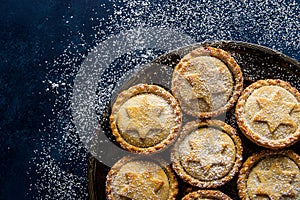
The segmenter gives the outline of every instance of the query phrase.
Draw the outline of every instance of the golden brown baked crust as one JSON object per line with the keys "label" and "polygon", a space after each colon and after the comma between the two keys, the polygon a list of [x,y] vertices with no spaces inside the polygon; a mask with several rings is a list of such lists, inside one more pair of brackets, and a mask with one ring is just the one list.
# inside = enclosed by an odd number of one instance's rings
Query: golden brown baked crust
{"label": "golden brown baked crust", "polygon": [[236,130],[229,125],[221,121],[215,120],[209,120],[207,121],[199,122],[193,121],[186,124],[181,131],[180,136],[175,144],[171,154],[171,159],[173,168],[180,178],[186,182],[194,186],[204,188],[214,188],[222,185],[231,180],[238,170],[241,165],[242,157],[242,148],[241,141],[237,135]]}
{"label": "golden brown baked crust", "polygon": [[272,151],[268,150],[260,153],[257,153],[248,158],[243,165],[242,169],[240,171],[238,179],[238,191],[239,195],[242,200],[255,199],[260,199],[265,198],[273,200],[286,199],[300,199],[300,158],[297,154],[292,151],[288,150],[276,151]]}
{"label": "golden brown baked crust", "polygon": [[108,200],[119,200],[128,199],[137,200],[141,199],[148,200],[175,200],[178,192],[178,183],[174,173],[171,168],[166,162],[161,159],[157,158],[153,159],[143,157],[133,156],[129,156],[121,159],[112,167],[107,176],[106,183],[106,196]]}
{"label": "golden brown baked crust", "polygon": [[225,194],[217,190],[199,190],[188,194],[181,199],[183,200],[231,200],[231,198]]}
{"label": "golden brown baked crust", "polygon": [[203,47],[194,50],[182,58],[178,65],[175,68],[172,79],[172,91],[174,95],[178,100],[183,110],[188,114],[202,118],[209,118],[218,115],[227,111],[233,107],[243,89],[243,78],[241,70],[239,66],[231,55],[224,50],[211,47]]}
{"label": "golden brown baked crust", "polygon": [[177,137],[181,126],[182,116],[180,107],[176,99],[171,94],[161,87],[155,85],[139,84],[124,91],[119,94],[112,108],[112,112],[110,118],[110,123],[113,135],[115,136],[117,142],[125,149],[131,152],[143,154],[147,154],[156,152],[165,148],[173,142]]}
{"label": "golden brown baked crust", "polygon": [[288,83],[281,80],[266,79],[268,80],[261,80],[254,83],[245,89],[240,97],[236,106],[236,119],[239,127],[246,137],[255,143],[261,146],[274,149],[283,148],[292,145],[300,139],[300,96],[299,92]]}

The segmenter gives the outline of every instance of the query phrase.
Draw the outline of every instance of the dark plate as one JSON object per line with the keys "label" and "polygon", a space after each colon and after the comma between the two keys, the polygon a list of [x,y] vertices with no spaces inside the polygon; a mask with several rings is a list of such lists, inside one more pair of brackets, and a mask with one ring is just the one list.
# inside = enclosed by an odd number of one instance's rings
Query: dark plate
{"label": "dark plate", "polygon": [[[170,91],[171,76],[173,69],[183,56],[192,50],[200,46],[211,46],[219,48],[229,52],[236,60],[242,69],[244,77],[244,88],[256,80],[272,78],[273,79],[280,79],[288,82],[294,87],[300,90],[300,63],[293,59],[277,51],[261,46],[242,42],[230,41],[211,41],[213,42],[208,42],[196,44],[180,48],[163,55],[143,67],[143,69],[133,76],[127,78],[125,82],[115,91],[120,91],[128,88],[133,85],[140,83],[156,84],[161,86]],[[91,157],[88,164],[89,194],[91,200],[101,200],[105,199],[105,184],[106,176],[110,168],[103,164],[93,157]],[[234,108],[225,114],[227,115],[217,117],[224,120],[232,126],[237,129],[243,143],[244,150],[243,154],[244,162],[252,153],[262,151],[264,148],[258,146],[246,139],[242,133],[238,130],[234,115]],[[239,199],[237,193],[237,175],[231,181],[218,189],[225,193],[233,199]],[[179,180],[180,185],[178,199],[181,199],[182,196],[189,191],[193,190],[197,190],[197,188],[193,188]],[[300,155],[300,141],[288,148],[293,150]],[[107,130],[109,130],[108,117],[101,119],[107,123],[100,123]],[[184,116],[184,122],[192,120],[189,116]],[[101,116],[109,116],[110,108],[107,108],[106,113]],[[169,153],[169,149],[163,152],[165,158]],[[113,102],[117,93],[111,97]],[[120,157],[120,155],[112,155],[112,157]],[[107,132],[107,136],[110,136],[111,132]]]}

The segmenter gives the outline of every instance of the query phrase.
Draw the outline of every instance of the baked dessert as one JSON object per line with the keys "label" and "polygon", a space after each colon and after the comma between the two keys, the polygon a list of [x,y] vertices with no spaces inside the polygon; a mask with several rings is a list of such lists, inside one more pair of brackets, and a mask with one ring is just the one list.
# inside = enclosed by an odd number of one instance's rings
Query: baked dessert
{"label": "baked dessert", "polygon": [[172,91],[174,95],[179,101],[183,111],[190,115],[202,118],[207,118],[218,115],[227,111],[234,105],[242,91],[243,83],[243,77],[239,66],[231,55],[224,50],[211,47],[205,47],[201,48],[198,48],[192,51],[181,59],[179,63],[174,70],[172,80]]}
{"label": "baked dessert", "polygon": [[232,199],[225,194],[217,190],[199,190],[188,194],[181,199],[183,200],[230,200]]}
{"label": "baked dessert", "polygon": [[292,151],[263,151],[263,152],[255,154],[247,159],[242,168],[239,175],[238,180],[238,189],[239,195],[242,200],[255,199],[288,200],[292,200],[300,199],[300,158],[297,154]]}
{"label": "baked dessert", "polygon": [[108,200],[126,200],[124,199],[139,200],[141,199],[146,200],[175,200],[176,196],[178,192],[178,184],[175,175],[172,170],[170,166],[164,161],[160,159],[153,159],[138,157],[125,157],[120,160],[112,167],[107,176],[106,183],[106,195]]}
{"label": "baked dessert", "polygon": [[146,154],[156,152],[165,148],[177,138],[180,127],[181,127],[182,115],[180,107],[176,99],[171,94],[161,87],[155,85],[139,84],[124,91],[119,94],[112,108],[110,119],[110,123],[113,135],[115,136],[117,142],[125,149],[131,152]]}
{"label": "baked dessert", "polygon": [[280,80],[267,79],[269,80],[261,80],[252,84],[244,90],[236,106],[236,117],[239,127],[244,134],[246,136],[255,143],[261,146],[274,149],[283,148],[292,145],[300,139],[300,93],[288,83]]}
{"label": "baked dessert", "polygon": [[188,123],[184,126],[179,138],[172,149],[171,158],[173,168],[179,177],[191,185],[203,188],[214,188],[222,185],[231,180],[236,173],[237,173],[242,161],[242,148],[241,141],[237,135],[235,129],[221,121],[215,120],[209,120],[201,122],[193,121]]}

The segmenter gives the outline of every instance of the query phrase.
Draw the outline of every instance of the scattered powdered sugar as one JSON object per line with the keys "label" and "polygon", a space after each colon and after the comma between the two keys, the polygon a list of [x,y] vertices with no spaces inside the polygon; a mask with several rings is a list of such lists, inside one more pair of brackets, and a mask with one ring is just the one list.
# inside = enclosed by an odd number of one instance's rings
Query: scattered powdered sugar
{"label": "scattered powdered sugar", "polygon": [[[46,61],[49,71],[43,84],[47,87],[46,92],[50,101],[54,99],[52,112],[47,115],[49,122],[40,132],[41,136],[40,141],[41,147],[35,150],[31,163],[36,166],[28,170],[29,175],[34,178],[27,194],[33,199],[87,199],[87,176],[88,151],[93,154],[94,145],[101,143],[110,143],[105,138],[95,141],[100,138],[94,133],[98,128],[98,123],[108,111],[111,98],[126,82],[137,71],[141,70],[142,66],[164,53],[173,49],[193,43],[214,40],[236,40],[263,45],[277,50],[299,60],[300,42],[300,4],[296,1],[256,1],[250,0],[236,1],[226,0],[208,1],[204,0],[196,1],[182,1],[116,0],[112,0],[101,5],[99,10],[93,9],[90,21],[93,26],[91,35],[86,35],[81,31],[73,32],[69,34],[77,36],[78,40],[71,41],[67,49],[53,61]],[[263,73],[275,78],[280,72],[276,72],[256,66],[246,66],[242,71],[252,79],[256,79],[260,73],[252,75],[253,67],[258,71],[269,70]],[[283,74],[284,80],[291,80],[299,90],[300,80],[296,75]],[[74,23],[73,15],[63,17],[64,22],[72,27]],[[107,131],[107,121],[100,123],[100,131]],[[162,69],[163,73],[170,74],[169,68]],[[69,5],[67,9],[70,10],[74,5]],[[118,151],[116,145],[113,150]]]}

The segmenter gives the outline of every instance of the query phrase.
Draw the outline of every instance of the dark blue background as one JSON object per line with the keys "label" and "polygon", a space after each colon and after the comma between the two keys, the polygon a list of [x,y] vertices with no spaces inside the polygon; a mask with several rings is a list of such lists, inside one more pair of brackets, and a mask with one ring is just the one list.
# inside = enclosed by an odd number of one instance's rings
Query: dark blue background
{"label": "dark blue background", "polygon": [[[55,118],[52,110],[56,96],[51,93],[46,93],[47,84],[43,84],[47,73],[51,70],[53,64],[53,60],[63,53],[70,41],[77,41],[76,31],[80,31],[84,33],[87,43],[91,46],[95,43],[90,35],[96,34],[92,29],[93,24],[89,21],[93,14],[92,9],[98,9],[100,3],[95,2],[81,1],[74,2],[68,1],[51,1],[47,0],[39,1],[22,1],[14,0],[1,2],[0,19],[0,39],[1,43],[0,52],[0,93],[1,97],[0,102],[0,114],[1,112],[0,129],[1,133],[0,140],[1,153],[0,158],[1,162],[0,167],[0,199],[27,199],[38,198],[37,192],[31,184],[35,184],[40,175],[35,172],[36,162],[30,162],[35,155],[33,150],[41,150],[43,145],[40,139],[50,134],[53,136],[60,133],[52,133],[51,129],[45,128],[51,123],[47,120]],[[71,25],[66,24],[63,16],[67,16],[74,15],[74,21]],[[45,198],[47,187],[39,196]],[[71,3],[77,5],[71,9],[67,9]],[[81,172],[76,172],[81,176],[87,176]],[[75,169],[78,164],[74,161],[73,166]],[[89,46],[80,50],[85,52]],[[63,161],[64,157],[62,154],[59,159]],[[85,168],[87,163],[81,163]],[[83,191],[87,193],[87,188]],[[70,33],[71,29],[74,34]]]}
{"label": "dark blue background", "polygon": [[[259,44],[273,48],[299,60],[300,41],[299,2],[285,1],[278,3],[255,1],[217,1],[209,3],[202,1],[185,2],[177,1],[144,1],[150,3],[145,7],[141,1],[92,1],[68,0],[64,1],[44,0],[37,1],[31,0],[12,0],[1,2],[0,9],[0,121],[0,199],[87,199],[87,164],[88,152],[83,148],[71,122],[67,108],[69,104],[68,100],[72,90],[72,82],[84,55],[99,42],[104,40],[110,35],[138,26],[165,26],[180,30],[200,42],[207,40],[237,40]],[[74,133],[70,141],[64,142],[65,124],[69,124],[70,132]],[[58,82],[63,80],[68,85],[59,88],[58,92],[52,88],[51,82]],[[140,11],[139,16],[132,11]],[[55,161],[55,165],[51,165],[51,161]],[[67,96],[62,98],[63,93]],[[70,60],[71,64],[65,61]]]}

